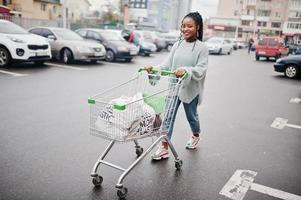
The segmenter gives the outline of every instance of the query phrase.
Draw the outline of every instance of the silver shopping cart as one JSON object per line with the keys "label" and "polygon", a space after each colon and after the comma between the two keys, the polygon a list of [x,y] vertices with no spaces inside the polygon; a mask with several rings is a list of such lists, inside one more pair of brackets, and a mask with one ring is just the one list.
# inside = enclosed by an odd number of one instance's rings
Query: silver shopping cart
{"label": "silver shopping cart", "polygon": [[[93,184],[97,187],[101,185],[103,181],[102,176],[98,174],[98,169],[101,163],[123,172],[120,177],[116,185],[117,190],[117,194],[120,199],[124,199],[128,193],[128,189],[122,185],[124,179],[143,158],[161,141],[166,141],[175,158],[175,165],[176,169],[180,169],[183,163],[179,158],[175,149],[166,134],[170,126],[169,119],[175,114],[174,109],[182,83],[183,78],[179,78],[175,77],[174,73],[170,71],[153,69],[153,73],[148,74],[141,68],[135,76],[130,80],[117,86],[107,90],[88,99],[90,106],[90,134],[101,137],[111,141],[105,150],[98,159],[94,166],[91,174]],[[135,143],[137,158],[128,168],[123,168],[114,164],[104,160],[106,156],[116,142],[126,143],[131,141]],[[157,138],[143,153],[143,148],[139,145],[138,140],[143,138],[156,136]]]}

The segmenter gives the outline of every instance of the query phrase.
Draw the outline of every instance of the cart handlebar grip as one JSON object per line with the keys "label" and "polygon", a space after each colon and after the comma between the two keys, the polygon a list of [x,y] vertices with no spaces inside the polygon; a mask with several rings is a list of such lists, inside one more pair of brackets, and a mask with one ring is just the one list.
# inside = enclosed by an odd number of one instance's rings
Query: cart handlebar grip
{"label": "cart handlebar grip", "polygon": [[[161,70],[157,68],[153,68],[152,67],[151,72],[155,73],[160,72],[162,76],[165,76],[175,74],[175,73],[174,71],[166,70]],[[139,68],[138,72],[145,71],[145,68]],[[182,79],[183,78],[184,80],[187,76],[188,75],[187,72],[183,75]]]}
{"label": "cart handlebar grip", "polygon": [[[157,68],[153,68],[152,67],[151,72],[155,73],[160,72],[162,76],[163,75],[164,76],[174,74],[174,72],[169,70],[161,70]],[[144,68],[139,68],[138,72],[144,71],[146,69]]]}

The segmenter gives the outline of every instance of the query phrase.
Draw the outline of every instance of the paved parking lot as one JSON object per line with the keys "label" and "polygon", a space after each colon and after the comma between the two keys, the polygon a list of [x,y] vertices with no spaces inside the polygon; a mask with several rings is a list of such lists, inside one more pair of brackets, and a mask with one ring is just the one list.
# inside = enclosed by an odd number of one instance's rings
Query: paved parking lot
{"label": "paved parking lot", "polygon": [[[187,151],[184,147],[190,133],[183,109],[181,106],[176,121],[173,143],[184,163],[181,171],[176,171],[172,157],[162,162],[151,162],[149,155],[126,177],[124,184],[129,190],[127,199],[206,200],[210,199],[219,200],[233,199],[256,200],[262,199],[266,200],[283,199],[299,200],[301,195],[301,149],[300,145],[301,139],[301,105],[296,99],[301,97],[301,80],[290,80],[273,71],[273,61],[255,61],[255,56],[247,54],[246,50],[239,50],[230,55],[210,55],[205,91],[205,100],[199,108],[203,138],[197,151]],[[115,185],[121,173],[108,167],[100,167],[100,174],[105,178],[101,188],[94,188],[91,180],[90,173],[97,158],[107,145],[108,141],[89,135],[89,106],[87,102],[88,97],[112,86],[129,79],[139,67],[158,64],[168,55],[167,51],[148,57],[138,57],[130,63],[118,62],[114,63],[100,62],[95,65],[83,62],[70,65],[53,62],[47,63],[43,66],[32,66],[28,64],[22,64],[0,69],[0,89],[1,93],[0,104],[0,168],[1,172],[0,187],[0,199],[102,199],[106,200],[117,199]],[[134,144],[119,144],[108,154],[108,160],[124,167],[128,166],[135,158]],[[140,142],[145,149],[153,141],[148,137]],[[230,179],[241,185],[229,184]]]}

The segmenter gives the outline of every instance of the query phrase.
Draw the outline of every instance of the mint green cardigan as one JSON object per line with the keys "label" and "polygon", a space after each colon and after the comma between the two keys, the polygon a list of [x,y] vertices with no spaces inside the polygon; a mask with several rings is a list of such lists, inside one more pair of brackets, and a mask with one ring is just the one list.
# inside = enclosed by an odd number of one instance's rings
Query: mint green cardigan
{"label": "mint green cardigan", "polygon": [[198,94],[199,96],[198,106],[202,102],[203,96],[204,84],[207,70],[208,66],[208,50],[205,44],[198,40],[195,42],[187,42],[184,40],[176,42],[173,46],[172,49],[165,61],[158,66],[164,70],[171,70],[173,71],[178,68],[184,68],[188,75],[183,81],[183,85],[179,93],[179,98],[182,102],[186,103],[190,103]]}

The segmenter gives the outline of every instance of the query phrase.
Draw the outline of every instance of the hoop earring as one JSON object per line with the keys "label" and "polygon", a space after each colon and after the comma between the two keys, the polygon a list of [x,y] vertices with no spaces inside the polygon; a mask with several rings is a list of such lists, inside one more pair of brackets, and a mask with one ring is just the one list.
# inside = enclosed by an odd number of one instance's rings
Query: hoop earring
{"label": "hoop earring", "polygon": [[197,30],[197,34],[196,35],[198,39],[199,37],[199,32]]}

